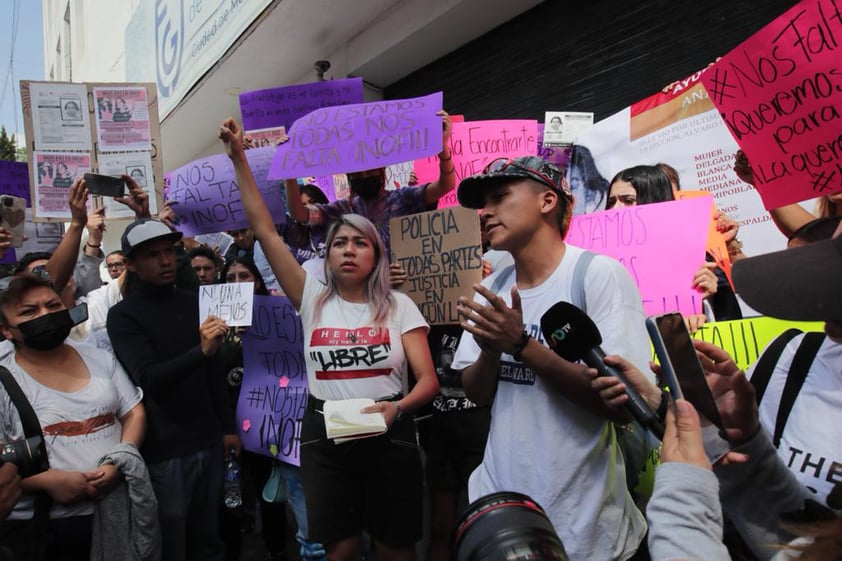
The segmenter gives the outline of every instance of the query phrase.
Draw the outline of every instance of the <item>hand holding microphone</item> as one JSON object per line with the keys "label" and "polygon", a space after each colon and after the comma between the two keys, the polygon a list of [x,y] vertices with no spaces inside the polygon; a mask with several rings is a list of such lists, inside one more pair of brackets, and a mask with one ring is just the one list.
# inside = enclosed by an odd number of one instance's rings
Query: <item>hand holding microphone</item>
{"label": "hand holding microphone", "polygon": [[658,420],[658,416],[628,381],[620,370],[605,363],[605,353],[601,348],[602,338],[596,325],[581,309],[567,302],[559,302],[550,308],[541,318],[541,327],[543,336],[552,350],[567,361],[574,362],[581,360],[598,372],[599,376],[610,376],[618,379],[625,384],[628,401],[623,407],[634,419],[660,439],[663,437],[664,428]]}

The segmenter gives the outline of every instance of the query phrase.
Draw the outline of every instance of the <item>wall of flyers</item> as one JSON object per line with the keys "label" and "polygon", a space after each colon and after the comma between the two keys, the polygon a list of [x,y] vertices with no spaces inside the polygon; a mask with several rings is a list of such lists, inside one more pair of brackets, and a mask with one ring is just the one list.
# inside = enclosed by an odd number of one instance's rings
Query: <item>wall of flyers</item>
{"label": "wall of flyers", "polygon": [[[67,201],[67,192],[75,179],[89,172],[115,176],[127,175],[149,194],[151,211],[155,214],[162,199],[163,184],[157,90],[153,83],[77,83],[22,81],[20,86],[27,142],[33,219],[38,222],[65,221],[71,217]],[[108,218],[131,218],[134,214],[126,207],[108,198],[95,201],[95,206],[105,206]]]}

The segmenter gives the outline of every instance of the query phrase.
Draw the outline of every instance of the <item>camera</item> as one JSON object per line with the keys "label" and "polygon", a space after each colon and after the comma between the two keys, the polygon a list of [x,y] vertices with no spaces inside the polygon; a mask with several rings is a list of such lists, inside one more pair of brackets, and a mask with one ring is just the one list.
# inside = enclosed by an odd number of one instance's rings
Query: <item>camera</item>
{"label": "camera", "polygon": [[37,435],[31,437],[17,440],[1,445],[0,446],[0,465],[7,462],[15,464],[21,477],[24,478],[41,473],[49,469],[49,465],[45,442],[41,435]]}
{"label": "camera", "polygon": [[568,561],[568,557],[560,540],[545,512],[534,500],[523,494],[512,492],[498,492],[481,498],[470,504],[458,522],[454,538],[453,559],[457,561]]}
{"label": "camera", "polygon": [[11,197],[7,196],[3,196],[2,198],[2,202],[3,206],[10,207],[14,206],[14,199]]}

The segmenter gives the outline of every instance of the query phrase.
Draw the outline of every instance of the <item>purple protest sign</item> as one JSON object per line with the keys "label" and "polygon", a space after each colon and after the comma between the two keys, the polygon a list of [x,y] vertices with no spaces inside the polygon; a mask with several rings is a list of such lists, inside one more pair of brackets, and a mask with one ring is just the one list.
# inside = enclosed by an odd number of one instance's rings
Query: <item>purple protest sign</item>
{"label": "purple protest sign", "polygon": [[31,208],[31,200],[29,174],[28,167],[26,162],[21,162],[0,160],[0,193],[7,195],[24,198],[27,202],[26,206]]}
{"label": "purple protest sign", "polygon": [[336,174],[373,169],[428,156],[442,150],[442,119],[436,113],[442,109],[442,92],[437,92],[427,96],[409,99],[389,100],[319,109],[297,120],[288,131],[289,141],[279,146],[271,165],[269,177],[275,179]]}
{"label": "purple protest sign", "polygon": [[570,147],[552,146],[544,146],[543,141],[544,129],[544,125],[540,123],[537,126],[537,155],[545,160],[558,166],[564,170],[568,165],[570,157]]}
{"label": "purple protest sign", "polygon": [[[227,155],[216,155],[198,160],[165,174],[167,199],[176,203],[174,207],[180,231],[187,237],[249,227],[242,204],[233,166]],[[246,156],[258,187],[276,224],[284,223],[286,218],[282,196],[282,186],[276,181],[267,180],[267,176],[275,148],[270,146],[246,151]]]}
{"label": "purple protest sign", "polygon": [[350,79],[323,81],[298,85],[243,92],[239,96],[243,127],[247,131],[282,126],[288,130],[294,122],[304,115],[323,107],[357,104],[364,102],[362,78],[348,78]]}
{"label": "purple protest sign", "polygon": [[307,381],[306,365],[303,353],[303,336],[300,318],[287,298],[272,296],[254,296],[252,325],[243,335],[243,377],[236,413],[236,420],[243,445],[247,450],[275,458],[294,465],[300,465],[299,444],[302,420],[309,395]]}
{"label": "purple protest sign", "polygon": [[624,265],[638,286],[647,316],[677,311],[686,314],[700,314],[702,297],[692,286],[694,274],[703,265],[713,198],[708,196],[684,200],[635,206],[574,216],[565,241],[575,246],[613,257]]}

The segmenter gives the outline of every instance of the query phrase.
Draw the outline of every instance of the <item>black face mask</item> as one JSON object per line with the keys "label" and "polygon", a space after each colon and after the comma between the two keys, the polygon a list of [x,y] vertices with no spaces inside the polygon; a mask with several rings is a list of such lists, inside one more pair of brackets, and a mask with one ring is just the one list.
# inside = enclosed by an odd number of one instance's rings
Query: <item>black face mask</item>
{"label": "black face mask", "polygon": [[382,187],[382,179],[380,175],[368,177],[349,178],[349,183],[351,191],[366,200],[374,200],[379,194]]}
{"label": "black face mask", "polygon": [[[62,310],[46,314],[35,319],[21,323],[17,326],[23,338],[23,344],[32,349],[45,351],[54,349],[63,343],[74,326],[87,318],[87,307],[83,305],[69,310]],[[84,313],[84,317],[80,319],[80,313]],[[80,310],[84,306],[84,312]]]}

